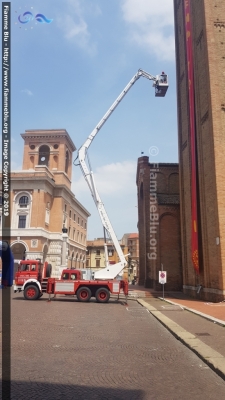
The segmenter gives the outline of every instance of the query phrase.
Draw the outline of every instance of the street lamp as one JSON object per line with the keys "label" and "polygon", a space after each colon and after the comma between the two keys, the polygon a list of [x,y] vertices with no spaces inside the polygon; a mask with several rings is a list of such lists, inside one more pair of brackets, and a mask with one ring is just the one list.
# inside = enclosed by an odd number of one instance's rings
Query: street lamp
{"label": "street lamp", "polygon": [[67,246],[67,242],[68,234],[67,236],[68,229],[64,226],[66,225],[63,225],[62,232],[62,242],[63,240],[62,247],[62,265],[65,269],[66,265],[66,257]]}

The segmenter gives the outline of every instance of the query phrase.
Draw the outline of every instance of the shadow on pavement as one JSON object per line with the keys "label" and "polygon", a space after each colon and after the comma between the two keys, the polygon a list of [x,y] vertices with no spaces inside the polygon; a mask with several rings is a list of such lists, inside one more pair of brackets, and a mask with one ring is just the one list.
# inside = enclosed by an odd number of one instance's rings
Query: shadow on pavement
{"label": "shadow on pavement", "polygon": [[2,394],[4,399],[10,399],[15,400],[22,399],[63,400],[61,399],[72,400],[144,400],[145,394],[142,390],[122,389],[88,386],[65,384],[48,383],[39,381],[28,382],[20,381],[11,381],[11,397],[6,385],[6,390]]}
{"label": "shadow on pavement", "polygon": [[109,302],[105,303],[100,303],[96,302],[95,298],[93,298],[88,302],[79,302],[76,297],[68,295],[69,296],[60,296],[60,295],[55,298],[52,297],[50,302],[49,300],[48,297],[43,297],[37,300],[25,300],[23,296],[21,297],[14,297],[10,300],[17,301],[25,301],[30,303],[35,302],[49,302],[49,303],[54,302],[78,303],[81,304],[90,304],[90,303],[94,304],[107,306],[107,304],[114,305],[126,305],[125,301],[122,299],[116,300],[118,299],[112,298],[110,298]]}

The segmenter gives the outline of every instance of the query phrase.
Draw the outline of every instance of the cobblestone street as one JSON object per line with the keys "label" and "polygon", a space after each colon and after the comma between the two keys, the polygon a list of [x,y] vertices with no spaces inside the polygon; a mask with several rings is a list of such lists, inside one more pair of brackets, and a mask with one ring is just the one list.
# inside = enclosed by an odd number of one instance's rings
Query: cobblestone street
{"label": "cobblestone street", "polygon": [[225,382],[195,355],[170,334],[146,309],[134,301],[129,301],[127,307],[124,303],[112,300],[107,304],[98,304],[93,300],[89,303],[79,303],[71,297],[59,297],[49,303],[45,294],[39,301],[25,301],[22,294],[13,294],[12,303],[12,399],[79,399],[83,400],[94,399],[125,399],[129,400],[136,399],[170,399],[199,399],[225,399]]}

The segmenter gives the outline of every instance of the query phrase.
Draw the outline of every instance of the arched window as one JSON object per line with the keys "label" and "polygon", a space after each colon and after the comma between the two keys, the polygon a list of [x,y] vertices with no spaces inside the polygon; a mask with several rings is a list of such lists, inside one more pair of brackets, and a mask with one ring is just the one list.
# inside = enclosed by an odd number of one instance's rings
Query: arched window
{"label": "arched window", "polygon": [[39,158],[38,165],[44,165],[48,166],[49,162],[50,150],[48,146],[46,145],[42,145],[41,147],[40,145],[39,152]]}
{"label": "arched window", "polygon": [[28,196],[21,196],[19,200],[19,204],[20,208],[26,208],[29,203],[29,201]]}
{"label": "arched window", "polygon": [[16,229],[21,228],[29,228],[30,226],[30,218],[32,206],[32,195],[26,191],[22,191],[18,193],[15,196],[13,204],[12,221],[12,227]]}

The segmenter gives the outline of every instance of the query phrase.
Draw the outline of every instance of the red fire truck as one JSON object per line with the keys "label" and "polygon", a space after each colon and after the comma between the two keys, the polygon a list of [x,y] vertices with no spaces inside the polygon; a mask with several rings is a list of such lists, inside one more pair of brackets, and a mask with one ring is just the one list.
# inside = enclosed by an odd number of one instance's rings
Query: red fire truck
{"label": "red fire truck", "polygon": [[108,302],[111,294],[118,295],[122,292],[127,300],[128,292],[128,282],[123,280],[83,280],[82,272],[78,269],[63,269],[61,279],[51,278],[51,265],[46,262],[43,265],[40,260],[24,260],[20,262],[15,278],[14,293],[23,291],[24,297],[27,300],[37,300],[45,293],[49,294],[49,300],[53,294],[55,297],[57,294],[66,295],[72,295],[76,296],[78,301],[82,302],[86,302],[90,301],[91,297],[95,297],[97,302],[102,303]]}

